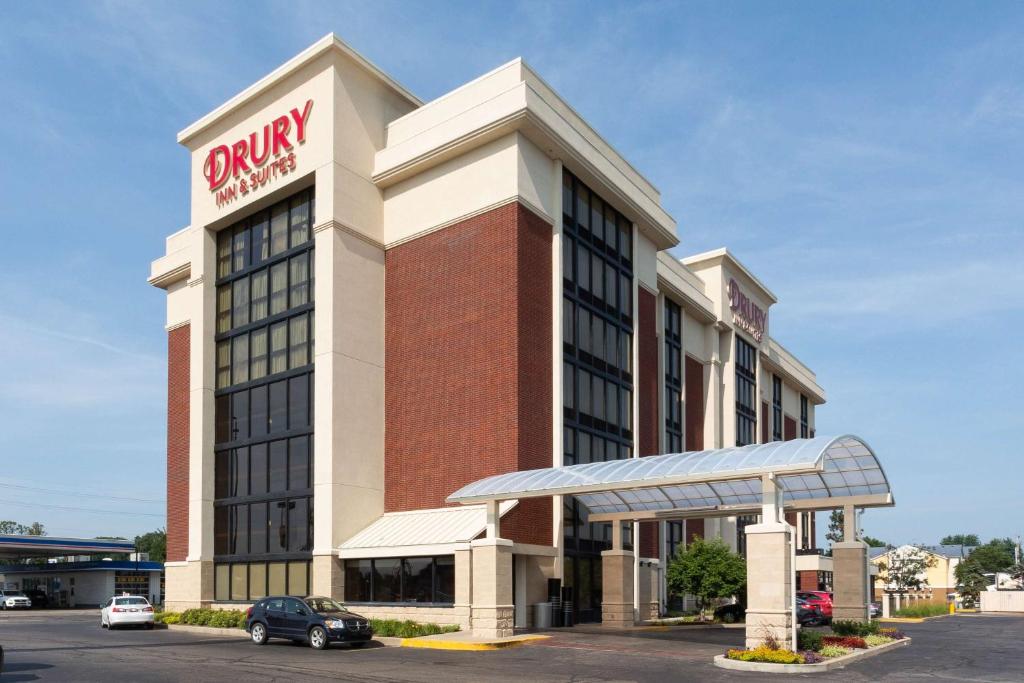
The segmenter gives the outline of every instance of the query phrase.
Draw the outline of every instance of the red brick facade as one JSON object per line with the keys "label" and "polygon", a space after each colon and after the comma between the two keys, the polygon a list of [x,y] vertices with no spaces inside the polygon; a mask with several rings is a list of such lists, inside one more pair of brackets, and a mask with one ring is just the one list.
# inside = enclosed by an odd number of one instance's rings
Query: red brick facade
{"label": "red brick facade", "polygon": [[[462,485],[493,474],[552,466],[552,390],[551,225],[515,202],[389,249],[385,254],[386,284],[385,510],[390,511],[441,507],[447,496]],[[502,536],[516,541],[549,545],[552,541],[552,509],[550,499],[524,501],[503,519]]]}
{"label": "red brick facade", "polygon": [[[660,385],[658,373],[658,359],[659,345],[657,333],[657,297],[642,287],[638,291],[638,310],[636,329],[638,351],[637,388],[639,404],[636,444],[640,457],[659,454],[659,403]],[[638,547],[641,557],[658,558],[658,524],[654,522],[641,522],[640,527],[640,540]]]}
{"label": "red brick facade", "polygon": [[167,386],[168,408],[167,435],[167,538],[166,561],[184,561],[188,553],[189,445],[190,432],[189,421],[190,325],[186,324],[168,332],[168,382]]}

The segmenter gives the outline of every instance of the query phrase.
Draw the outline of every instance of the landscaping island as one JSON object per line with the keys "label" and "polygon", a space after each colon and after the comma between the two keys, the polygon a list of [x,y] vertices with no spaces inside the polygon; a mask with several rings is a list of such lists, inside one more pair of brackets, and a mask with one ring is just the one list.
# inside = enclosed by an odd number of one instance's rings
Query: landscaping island
{"label": "landscaping island", "polygon": [[760,647],[748,650],[740,649],[731,649],[715,658],[715,665],[726,669],[782,673],[808,673],[836,668],[861,657],[874,655],[888,649],[909,645],[910,639],[896,628],[884,628],[877,622],[833,621],[831,634],[812,630],[802,630],[798,635],[797,651],[782,649],[770,639]]}

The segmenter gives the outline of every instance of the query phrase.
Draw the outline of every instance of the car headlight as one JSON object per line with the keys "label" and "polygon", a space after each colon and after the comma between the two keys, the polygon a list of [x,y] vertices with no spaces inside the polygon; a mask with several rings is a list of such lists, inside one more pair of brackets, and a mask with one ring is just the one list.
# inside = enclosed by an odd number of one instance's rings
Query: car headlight
{"label": "car headlight", "polygon": [[325,625],[330,629],[344,629],[345,627],[344,621],[335,619],[329,619],[325,621]]}

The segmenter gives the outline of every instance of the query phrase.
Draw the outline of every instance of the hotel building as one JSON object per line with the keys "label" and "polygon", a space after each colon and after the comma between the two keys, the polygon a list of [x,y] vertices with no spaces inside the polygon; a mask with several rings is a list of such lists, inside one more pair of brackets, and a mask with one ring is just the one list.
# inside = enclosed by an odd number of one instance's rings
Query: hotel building
{"label": "hotel building", "polygon": [[[662,206],[660,192],[523,61],[516,59],[430,102],[423,102],[331,34],[178,134],[190,154],[191,222],[166,240],[166,253],[152,263],[149,283],[167,292],[168,390],[166,603],[170,607],[237,605],[271,594],[322,594],[360,605],[359,612],[470,626],[475,595],[472,544],[491,522],[484,505],[447,506],[446,497],[469,482],[504,472],[733,446],[814,436],[815,410],[826,398],[813,373],[769,333],[774,294],[726,248],[679,259],[668,253],[680,244],[675,221]],[[547,600],[550,578],[572,589],[576,621],[601,619],[601,552],[612,544],[612,524],[588,522],[588,509],[567,495],[501,503],[501,535],[510,541],[515,624],[530,626],[530,605]],[[641,618],[666,607],[663,571],[668,557],[695,535],[720,537],[744,553],[744,527],[758,519],[742,516],[631,523],[625,541],[636,549],[635,602]],[[814,512],[788,514],[796,530],[800,587],[828,584],[826,560],[814,554]]]}

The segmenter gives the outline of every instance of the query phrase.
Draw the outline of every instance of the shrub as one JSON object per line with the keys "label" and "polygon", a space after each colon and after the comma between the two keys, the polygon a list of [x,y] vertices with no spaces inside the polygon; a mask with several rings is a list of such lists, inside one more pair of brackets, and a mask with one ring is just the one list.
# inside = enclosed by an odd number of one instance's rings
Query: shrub
{"label": "shrub", "polygon": [[863,638],[869,647],[876,647],[887,643],[894,642],[894,639],[883,635],[870,635]]}
{"label": "shrub", "polygon": [[896,628],[883,628],[879,630],[879,635],[880,635],[896,640],[903,639],[907,637],[903,632]]}
{"label": "shrub", "polygon": [[820,632],[803,630],[798,633],[798,649],[804,651],[817,651],[821,648],[823,636]]}
{"label": "shrub", "polygon": [[459,625],[441,625],[429,623],[419,623],[408,620],[402,621],[390,619],[371,619],[371,625],[376,636],[410,638],[460,631]]}
{"label": "shrub", "polygon": [[179,614],[168,612],[162,613],[155,620],[168,624],[180,624],[215,627],[220,628],[245,628],[246,612],[237,610],[189,609]]}
{"label": "shrub", "polygon": [[850,620],[834,620],[831,625],[832,630],[836,635],[843,636],[858,636],[862,637],[877,634],[879,630],[880,626],[878,622],[862,622]]}
{"label": "shrub", "polygon": [[761,646],[752,650],[738,650],[734,649],[727,651],[726,656],[727,658],[740,661],[773,663],[784,664],[799,664],[804,663],[804,656],[789,650],[779,649],[775,649],[765,646]]}
{"label": "shrub", "polygon": [[837,646],[845,648],[858,649],[867,649],[868,646],[864,639],[856,636],[845,636],[841,637],[831,636],[826,636],[821,639],[824,646]]}
{"label": "shrub", "polygon": [[179,614],[172,612],[160,611],[154,613],[154,623],[173,624],[179,623],[180,616]]}
{"label": "shrub", "polygon": [[824,661],[824,658],[816,652],[812,651],[801,651],[799,654],[804,657],[804,664],[811,664],[818,663]]}
{"label": "shrub", "polygon": [[820,655],[825,658],[833,658],[849,654],[852,650],[847,648],[835,645],[825,645],[819,652]]}
{"label": "shrub", "polygon": [[943,615],[948,613],[948,606],[941,604],[919,604],[901,608],[894,613],[894,616],[909,618],[920,618]]}

